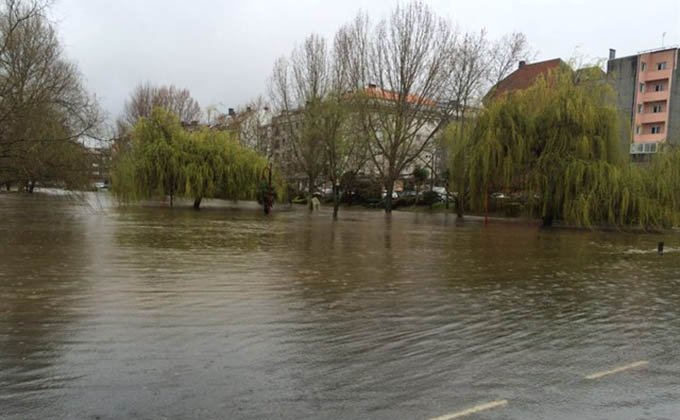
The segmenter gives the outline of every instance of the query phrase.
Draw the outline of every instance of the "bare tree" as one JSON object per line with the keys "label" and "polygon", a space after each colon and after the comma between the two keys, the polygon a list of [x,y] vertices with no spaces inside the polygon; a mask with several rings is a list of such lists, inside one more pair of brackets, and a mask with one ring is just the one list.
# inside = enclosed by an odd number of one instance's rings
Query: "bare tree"
{"label": "bare tree", "polygon": [[307,180],[307,192],[309,208],[311,209],[311,198],[324,165],[324,144],[317,126],[319,106],[328,92],[330,77],[328,53],[325,39],[317,35],[310,35],[304,43],[293,51],[289,60],[283,57],[276,61],[270,83],[270,94],[276,110],[280,112],[279,120],[287,141],[287,147],[291,148],[297,169],[304,174]]}
{"label": "bare tree", "polygon": [[466,33],[456,42],[455,53],[451,56],[450,69],[451,75],[449,87],[449,96],[453,103],[456,119],[464,120],[470,107],[478,105],[484,90],[489,71],[488,43],[485,30],[481,30],[477,33]]}
{"label": "bare tree", "polygon": [[518,32],[514,32],[506,35],[494,42],[489,51],[489,65],[488,80],[492,87],[494,86],[513,71],[520,60],[530,60],[534,58],[535,54],[530,47],[525,34]]}
{"label": "bare tree", "polygon": [[128,126],[132,126],[142,117],[150,117],[154,108],[158,107],[163,108],[177,115],[181,121],[189,122],[200,119],[201,115],[201,109],[198,103],[191,95],[188,89],[184,88],[178,88],[173,85],[165,86],[155,86],[148,83],[139,84],[134,90],[124,105],[123,120]]}
{"label": "bare tree", "polygon": [[48,3],[40,1],[6,0],[0,4],[0,121],[3,127],[0,137],[0,177],[2,181],[22,184],[31,192],[36,182],[46,182],[73,187],[82,186],[87,183],[90,169],[87,150],[78,142],[84,135],[96,135],[95,131],[101,121],[98,107],[95,100],[84,91],[77,67],[66,59],[52,23],[46,18],[45,13]]}
{"label": "bare tree", "polygon": [[369,72],[370,34],[371,24],[368,16],[360,12],[351,23],[345,25],[339,29],[335,36],[334,45],[334,70],[335,74],[336,90],[342,90],[346,92],[357,92],[365,88],[371,82]]}
{"label": "bare tree", "polygon": [[[447,123],[453,109],[451,101],[445,96],[450,76],[449,65],[454,52],[453,43],[455,35],[450,23],[438,17],[424,3],[416,2],[403,6],[398,6],[388,19],[383,20],[374,28],[364,31],[362,25],[365,20],[359,17],[346,33],[353,38],[351,45],[367,45],[366,57],[352,57],[347,60],[351,63],[350,71],[355,72],[349,79],[354,81],[369,80],[372,84],[355,95],[356,103],[362,110],[364,130],[367,134],[368,145],[372,159],[383,180],[386,191],[386,212],[391,212],[394,183],[400,176],[428,146]],[[366,69],[361,65],[365,59]]]}
{"label": "bare tree", "polygon": [[270,142],[268,140],[267,130],[271,120],[272,114],[269,105],[262,96],[258,96],[236,111],[236,124],[235,128],[239,139],[243,144],[270,158],[272,153]]}

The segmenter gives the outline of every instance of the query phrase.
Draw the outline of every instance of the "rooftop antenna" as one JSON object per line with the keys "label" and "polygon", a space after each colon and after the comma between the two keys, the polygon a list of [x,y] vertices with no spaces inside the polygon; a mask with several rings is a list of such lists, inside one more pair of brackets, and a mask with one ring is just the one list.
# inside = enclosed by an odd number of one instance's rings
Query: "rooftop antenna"
{"label": "rooftop antenna", "polygon": [[665,43],[665,37],[667,33],[668,32],[663,32],[662,35],[662,48],[666,45],[664,45]]}

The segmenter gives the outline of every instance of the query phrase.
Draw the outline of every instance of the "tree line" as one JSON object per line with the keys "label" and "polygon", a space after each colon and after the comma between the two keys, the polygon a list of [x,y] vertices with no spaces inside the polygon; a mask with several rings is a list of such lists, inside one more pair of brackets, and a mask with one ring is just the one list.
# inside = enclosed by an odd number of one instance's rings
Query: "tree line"
{"label": "tree line", "polygon": [[[482,95],[511,72],[518,61],[533,57],[525,36],[518,32],[490,41],[485,31],[464,32],[419,1],[397,6],[387,17],[376,21],[362,13],[339,29],[330,41],[312,33],[288,55],[276,60],[268,85],[274,118],[270,124],[280,131],[280,147],[290,155],[280,156],[261,129],[264,121],[240,122],[241,131],[187,130],[181,123],[201,120],[202,109],[187,89],[141,83],[132,93],[116,123],[112,192],[125,201],[154,197],[190,198],[198,209],[204,198],[250,199],[262,194],[264,173],[273,159],[277,196],[282,196],[283,181],[305,176],[309,198],[321,181],[329,182],[333,188],[334,218],[338,215],[341,192],[350,193],[363,175],[375,175],[384,189],[385,212],[392,210],[392,188],[406,174],[422,185],[430,173],[455,191],[457,213],[487,211],[490,193],[502,191],[520,202],[529,215],[540,217],[547,226],[555,220],[581,226],[603,224],[616,226],[667,227],[678,225],[680,215],[678,196],[680,152],[667,145],[646,165],[634,165],[620,148],[619,123],[612,89],[599,69],[573,71],[562,68],[529,88],[482,104]],[[0,183],[30,191],[38,184],[84,189],[91,180],[93,157],[81,141],[85,137],[98,138],[102,120],[96,101],[84,89],[76,66],[65,57],[53,24],[45,15],[49,4],[41,0],[2,0],[0,7],[0,161]],[[446,151],[446,165],[435,167],[435,154]]]}
{"label": "tree line", "polygon": [[[533,57],[524,35],[518,32],[490,42],[484,31],[462,33],[419,1],[398,7],[386,18],[375,23],[363,13],[339,29],[331,43],[313,33],[289,55],[276,60],[270,81],[270,94],[292,148],[293,172],[305,174],[309,195],[320,178],[333,184],[334,214],[337,218],[339,180],[350,179],[363,170],[377,175],[384,188],[385,212],[392,211],[392,187],[397,179],[406,175],[422,184],[423,169],[439,170],[445,184],[457,192],[455,199],[458,216],[463,217],[466,211],[487,212],[490,194],[504,192],[532,216],[541,218],[546,226],[556,220],[576,226],[604,225],[655,228],[676,226],[680,220],[678,172],[680,153],[668,144],[646,165],[632,164],[627,151],[621,149],[620,124],[630,125],[619,118],[612,86],[598,66],[570,69],[568,65],[540,79],[533,87],[482,103],[483,94],[510,73],[518,62]],[[446,150],[446,166],[435,169],[422,157]]]}
{"label": "tree line", "polygon": [[283,56],[276,61],[270,80],[270,96],[275,109],[280,115],[280,125],[292,151],[291,159],[294,163],[286,175],[302,174],[306,177],[308,194],[312,194],[315,185],[321,180],[327,180],[333,185],[334,217],[338,216],[340,179],[353,179],[360,171],[376,173],[385,189],[385,212],[392,211],[392,194],[394,183],[409,169],[428,162],[418,162],[426,151],[433,156],[442,133],[451,120],[466,118],[471,107],[477,104],[486,87],[507,75],[518,60],[528,58],[531,53],[524,35],[516,32],[492,43],[484,31],[463,33],[449,21],[439,17],[424,3],[414,2],[396,8],[387,18],[374,22],[363,12],[338,30],[331,42],[316,34],[311,35],[288,56]]}

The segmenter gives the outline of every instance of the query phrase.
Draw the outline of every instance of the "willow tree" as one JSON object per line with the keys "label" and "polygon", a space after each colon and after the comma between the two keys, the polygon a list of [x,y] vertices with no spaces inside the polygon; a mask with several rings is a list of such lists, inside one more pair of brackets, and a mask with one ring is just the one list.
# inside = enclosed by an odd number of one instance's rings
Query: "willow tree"
{"label": "willow tree", "polygon": [[[455,190],[453,195],[455,201],[457,216],[463,219],[466,202],[466,198],[468,187],[468,162],[466,158],[473,143],[470,141],[473,124],[462,121],[455,121],[448,125],[442,136],[442,141],[447,152],[448,170],[447,170],[449,179],[447,184]],[[447,192],[447,202],[448,200],[448,190]]]}
{"label": "willow tree", "polygon": [[256,152],[241,145],[230,133],[205,130],[194,132],[188,132],[183,129],[177,116],[161,108],[156,108],[150,118],[142,117],[133,128],[131,138],[131,147],[123,151],[115,165],[112,176],[112,190],[121,200],[132,201],[144,198],[169,197],[171,207],[175,197],[192,199],[194,208],[199,210],[202,198],[243,199],[255,198],[258,184],[268,160]]}
{"label": "willow tree", "polygon": [[182,174],[182,144],[186,141],[187,133],[183,130],[178,118],[173,114],[161,108],[155,108],[150,118],[142,117],[133,128],[131,136],[131,147],[122,151],[114,166],[112,174],[112,190],[118,197],[127,201],[135,201],[143,198],[160,197],[169,197],[171,208],[179,188],[183,185]]}
{"label": "willow tree", "polygon": [[627,218],[631,224],[635,224],[644,227],[671,227],[680,225],[680,148],[666,144],[653,157],[648,166],[633,166],[631,171],[629,184],[630,194]]}
{"label": "willow tree", "polygon": [[479,211],[484,207],[490,191],[502,191],[523,196],[530,211],[542,218],[546,226],[558,219],[570,224],[585,226],[600,223],[618,226],[631,223],[653,225],[664,219],[659,213],[664,204],[650,197],[643,191],[645,183],[649,183],[649,175],[638,168],[633,168],[625,159],[619,143],[617,127],[617,114],[613,104],[611,87],[604,82],[599,69],[577,71],[559,71],[539,80],[528,90],[512,93],[492,103],[480,115],[475,125],[458,150],[464,151],[465,180],[469,186],[471,207]]}

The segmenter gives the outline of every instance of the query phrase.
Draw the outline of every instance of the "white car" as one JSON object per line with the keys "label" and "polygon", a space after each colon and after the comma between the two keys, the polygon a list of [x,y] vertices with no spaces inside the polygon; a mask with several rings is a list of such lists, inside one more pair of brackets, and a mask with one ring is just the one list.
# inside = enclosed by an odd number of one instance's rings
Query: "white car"
{"label": "white car", "polygon": [[432,188],[432,191],[438,193],[440,196],[445,197],[446,195],[446,190],[444,187],[436,186]]}
{"label": "white car", "polygon": [[[396,191],[393,191],[392,194],[392,198],[394,199],[398,198],[398,195]],[[381,197],[384,198],[382,199],[386,198],[387,192],[388,191],[384,190],[383,189]]]}

